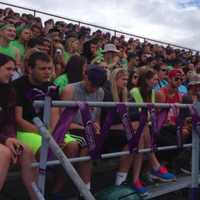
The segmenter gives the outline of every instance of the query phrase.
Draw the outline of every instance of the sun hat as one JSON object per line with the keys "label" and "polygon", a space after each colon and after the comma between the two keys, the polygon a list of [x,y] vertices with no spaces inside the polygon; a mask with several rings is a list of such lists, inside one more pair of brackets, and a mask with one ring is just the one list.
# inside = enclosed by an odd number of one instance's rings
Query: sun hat
{"label": "sun hat", "polygon": [[114,44],[110,43],[106,44],[105,44],[103,52],[105,53],[108,52],[114,52],[118,53],[120,51],[118,50],[117,50],[116,46]]}

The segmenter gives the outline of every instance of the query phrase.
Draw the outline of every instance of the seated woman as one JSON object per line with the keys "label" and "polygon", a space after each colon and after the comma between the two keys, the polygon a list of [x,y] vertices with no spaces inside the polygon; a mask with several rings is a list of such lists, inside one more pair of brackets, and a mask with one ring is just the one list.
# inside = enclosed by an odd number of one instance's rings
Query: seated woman
{"label": "seated woman", "polygon": [[15,106],[16,102],[15,101],[15,93],[13,89],[9,83],[13,72],[15,68],[15,61],[10,57],[6,55],[0,54],[0,93],[3,94],[0,99],[0,155],[1,153],[0,160],[0,169],[1,173],[0,178],[0,192],[5,182],[8,171],[10,165],[20,164],[22,172],[22,178],[25,185],[28,191],[31,200],[36,200],[36,197],[32,188],[31,184],[36,181],[36,169],[30,167],[32,162],[34,162],[34,156],[29,148],[21,143],[16,139]]}
{"label": "seated woman", "polygon": [[[128,100],[128,91],[127,89],[128,75],[127,71],[121,68],[116,68],[111,74],[111,78],[110,89],[104,89],[105,96],[104,97],[104,101],[127,102]],[[126,150],[128,149],[127,139],[126,138],[126,134],[122,126],[122,122],[118,116],[115,116],[114,121],[114,125],[112,126],[107,139],[105,142],[104,151],[120,151],[121,149]],[[134,154],[133,171],[133,187],[140,195],[145,196],[148,194],[147,191],[141,183],[140,178],[140,173],[142,165],[143,155],[141,154]],[[122,156],[120,159],[120,163],[118,171],[116,176],[116,180],[115,184],[120,185],[126,180],[129,169],[132,163],[132,154],[127,156]],[[147,127],[145,127],[140,140],[139,144],[139,148],[144,148],[144,145],[147,132]],[[137,115],[131,116],[132,126],[135,130],[139,124],[137,121]],[[102,124],[107,114],[112,108],[107,109],[103,109],[102,114]],[[130,107],[129,110],[130,112]]]}
{"label": "seated woman", "polygon": [[129,71],[129,77],[127,86],[128,90],[130,90],[134,87],[137,87],[138,83],[138,81],[139,75],[137,70],[133,70]]}
{"label": "seated woman", "polygon": [[83,68],[86,62],[86,60],[82,57],[78,55],[74,55],[72,56],[71,56],[68,62],[65,66],[64,72],[54,80],[55,86],[56,84],[59,88],[59,90],[60,94],[63,90],[67,85],[67,84],[72,83],[78,82],[82,80],[83,78]]}
{"label": "seated woman", "polygon": [[[130,94],[133,101],[137,103],[141,103],[146,102],[155,103],[157,95],[158,94],[154,92],[153,88],[157,80],[157,78],[155,74],[152,70],[144,69],[139,73],[138,86],[138,87],[133,88],[130,90]],[[161,166],[154,153],[150,152],[148,155],[149,157],[149,161],[152,168],[152,170],[149,177],[153,180],[158,180],[166,182],[171,181],[176,179],[174,175],[171,173],[169,173],[165,167]],[[142,147],[145,148],[149,148],[151,144],[150,129],[148,124],[147,122],[143,132],[144,142]],[[140,189],[137,191],[145,191],[142,185],[141,187],[139,176],[137,180],[135,180],[134,185],[136,189]],[[136,123],[135,128],[139,127]],[[137,116],[138,115],[134,112],[135,116]],[[139,119],[135,120],[138,122]],[[132,109],[132,107],[130,111],[131,113]]]}

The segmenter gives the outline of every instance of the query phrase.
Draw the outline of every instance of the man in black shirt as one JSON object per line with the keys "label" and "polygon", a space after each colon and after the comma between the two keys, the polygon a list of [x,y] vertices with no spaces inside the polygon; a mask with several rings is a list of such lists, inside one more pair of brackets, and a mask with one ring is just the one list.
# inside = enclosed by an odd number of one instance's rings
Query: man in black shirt
{"label": "man in black shirt", "polygon": [[[16,118],[18,129],[21,132],[18,132],[17,136],[21,141],[27,145],[32,149],[34,153],[37,153],[41,145],[41,136],[37,133],[38,131],[37,127],[33,124],[32,120],[35,116],[39,116],[42,120],[43,110],[41,109],[35,109],[33,105],[33,100],[43,100],[46,94],[49,93],[49,88],[51,87],[50,95],[54,101],[59,99],[58,91],[56,87],[51,83],[49,81],[51,77],[53,70],[53,65],[49,56],[42,52],[34,52],[30,57],[28,61],[28,76],[24,76],[17,80],[13,82],[17,95]],[[51,112],[50,127],[52,130],[55,126],[59,117],[59,108],[52,108]],[[53,91],[51,90],[54,86]]]}

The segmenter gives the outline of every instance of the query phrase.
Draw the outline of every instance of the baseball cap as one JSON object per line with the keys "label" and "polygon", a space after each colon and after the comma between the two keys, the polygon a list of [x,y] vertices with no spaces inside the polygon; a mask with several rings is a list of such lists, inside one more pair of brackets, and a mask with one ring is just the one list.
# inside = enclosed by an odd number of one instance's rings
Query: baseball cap
{"label": "baseball cap", "polygon": [[87,69],[86,73],[87,71],[88,80],[91,82],[93,86],[97,87],[101,87],[107,79],[107,75],[106,70],[105,70],[101,67],[97,65],[93,64],[89,64],[91,65],[88,65]]}
{"label": "baseball cap", "polygon": [[168,72],[168,76],[170,80],[171,79],[177,76],[177,75],[181,75],[181,71],[178,69],[172,69],[172,70]]}
{"label": "baseball cap", "polygon": [[195,85],[199,85],[200,83],[200,75],[198,74],[193,74],[190,78],[188,85],[189,86]]}

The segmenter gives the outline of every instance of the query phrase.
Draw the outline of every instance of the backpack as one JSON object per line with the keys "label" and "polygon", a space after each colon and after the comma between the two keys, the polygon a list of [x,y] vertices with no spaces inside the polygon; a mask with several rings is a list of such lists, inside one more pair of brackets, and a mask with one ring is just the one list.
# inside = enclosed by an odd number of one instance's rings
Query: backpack
{"label": "backpack", "polygon": [[110,186],[97,193],[95,196],[96,200],[139,200],[141,199],[137,192],[131,187],[127,185],[124,185],[120,186]]}

